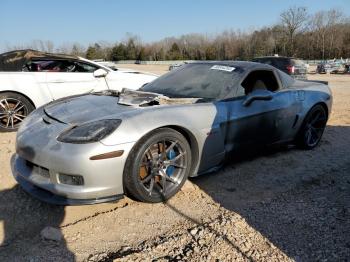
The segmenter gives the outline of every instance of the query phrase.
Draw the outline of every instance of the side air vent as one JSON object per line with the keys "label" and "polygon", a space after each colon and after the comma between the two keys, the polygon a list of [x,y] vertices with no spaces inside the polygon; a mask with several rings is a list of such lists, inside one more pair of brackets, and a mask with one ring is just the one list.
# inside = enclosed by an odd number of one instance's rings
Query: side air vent
{"label": "side air vent", "polygon": [[51,124],[50,118],[46,116],[43,116],[42,118],[44,123],[49,124]]}

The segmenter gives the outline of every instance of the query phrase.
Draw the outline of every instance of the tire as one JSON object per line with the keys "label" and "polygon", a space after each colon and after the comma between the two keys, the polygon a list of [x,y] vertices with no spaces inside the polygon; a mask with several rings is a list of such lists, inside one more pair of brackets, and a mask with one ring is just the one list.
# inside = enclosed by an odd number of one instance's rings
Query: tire
{"label": "tire", "polygon": [[19,94],[10,92],[0,93],[0,132],[10,132],[17,131],[21,123],[35,108],[31,102],[25,97]]}
{"label": "tire", "polygon": [[328,118],[325,108],[321,105],[316,105],[311,108],[306,117],[298,133],[296,140],[296,144],[299,148],[309,150],[315,148],[319,143],[322,137]]}
{"label": "tire", "polygon": [[168,128],[160,128],[147,135],[137,143],[129,155],[124,169],[123,180],[125,193],[140,201],[154,203],[166,201],[179,191],[188,177],[191,167],[191,150],[189,144],[184,136],[175,130]]}

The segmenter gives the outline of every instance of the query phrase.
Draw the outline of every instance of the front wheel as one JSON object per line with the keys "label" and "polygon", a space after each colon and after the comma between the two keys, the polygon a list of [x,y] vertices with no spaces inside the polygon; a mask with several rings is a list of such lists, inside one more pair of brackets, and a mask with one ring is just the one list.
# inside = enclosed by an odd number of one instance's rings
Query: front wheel
{"label": "front wheel", "polygon": [[0,93],[0,132],[7,132],[16,131],[22,122],[29,114],[31,112],[35,109],[34,107],[28,99],[21,95],[16,93],[8,92]]}
{"label": "front wheel", "polygon": [[312,149],[317,146],[320,141],[324,131],[328,119],[327,114],[323,106],[319,105],[315,105],[309,112],[306,117],[297,137],[296,142],[299,147],[305,149]]}
{"label": "front wheel", "polygon": [[189,174],[191,166],[191,150],[189,144],[184,136],[175,130],[167,128],[161,128],[151,133],[139,141],[128,157],[126,165],[124,169],[124,188],[126,192],[141,201],[148,202],[160,202],[165,201],[177,193],[181,188],[185,182]]}

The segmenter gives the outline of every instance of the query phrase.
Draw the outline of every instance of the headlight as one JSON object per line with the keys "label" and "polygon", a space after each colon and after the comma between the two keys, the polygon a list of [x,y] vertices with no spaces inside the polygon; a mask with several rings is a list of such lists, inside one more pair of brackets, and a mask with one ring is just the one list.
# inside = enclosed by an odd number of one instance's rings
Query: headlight
{"label": "headlight", "polygon": [[57,139],[58,141],[66,143],[73,143],[80,144],[96,142],[101,140],[110,134],[118,128],[122,121],[118,119],[117,120],[113,119],[108,119],[106,120],[101,120],[89,123],[74,127],[60,134]]}

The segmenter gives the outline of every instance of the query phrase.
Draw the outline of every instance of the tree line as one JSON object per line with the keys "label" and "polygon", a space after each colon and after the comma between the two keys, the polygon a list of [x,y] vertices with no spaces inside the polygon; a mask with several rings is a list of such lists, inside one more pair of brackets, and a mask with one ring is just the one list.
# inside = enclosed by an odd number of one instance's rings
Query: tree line
{"label": "tree line", "polygon": [[350,18],[340,11],[335,9],[309,14],[307,8],[294,6],[282,12],[278,24],[252,31],[228,30],[214,36],[210,36],[202,34],[188,34],[177,37],[170,37],[151,43],[143,43],[139,37],[128,33],[124,40],[114,44],[103,42],[94,43],[86,48],[78,43],[65,45],[54,49],[52,41],[39,41],[32,43],[32,48],[50,52],[54,51],[83,56],[89,59],[101,59],[113,61],[126,60],[147,60],[151,61],[166,60],[248,60],[254,57],[278,54],[284,56],[291,56],[309,60],[316,59],[350,58]]}

